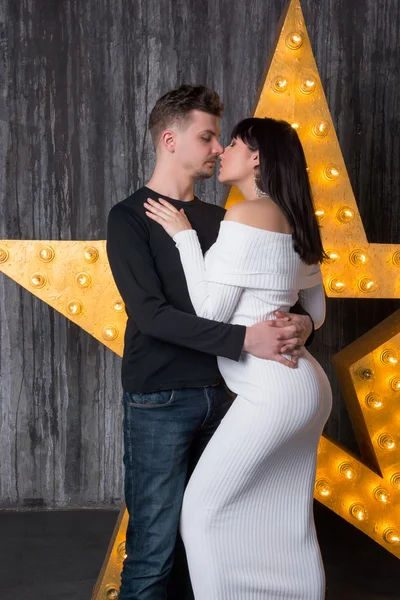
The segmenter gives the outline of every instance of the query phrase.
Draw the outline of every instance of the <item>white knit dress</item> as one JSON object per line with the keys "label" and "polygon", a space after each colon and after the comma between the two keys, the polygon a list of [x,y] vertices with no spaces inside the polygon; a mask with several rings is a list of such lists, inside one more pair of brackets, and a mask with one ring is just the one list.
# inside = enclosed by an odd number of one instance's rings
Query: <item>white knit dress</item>
{"label": "white knit dress", "polygon": [[[184,498],[181,519],[181,531],[187,553],[191,578],[196,600],[320,600],[324,598],[325,578],[313,520],[313,492],[318,442],[331,409],[331,389],[324,371],[309,353],[299,360],[298,368],[290,369],[276,362],[259,359],[243,352],[239,362],[218,357],[219,368],[228,386],[238,396],[205,450],[189,482]],[[322,324],[325,314],[325,299],[319,266],[306,266],[294,250],[291,235],[267,231],[231,221],[223,221],[217,241],[203,258],[196,232],[192,230],[179,233],[174,238],[180,253],[191,299],[197,315],[215,320],[250,326],[260,321],[273,318],[276,310],[288,310],[300,298],[303,307],[309,312],[317,328]]]}

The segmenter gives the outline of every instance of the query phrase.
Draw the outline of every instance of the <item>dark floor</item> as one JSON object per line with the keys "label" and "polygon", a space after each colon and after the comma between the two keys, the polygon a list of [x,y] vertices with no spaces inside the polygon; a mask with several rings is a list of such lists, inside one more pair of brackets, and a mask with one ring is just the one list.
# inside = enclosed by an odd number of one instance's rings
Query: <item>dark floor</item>
{"label": "dark floor", "polygon": [[[15,512],[0,512],[0,600],[90,600],[91,592],[97,578],[118,513],[114,511],[75,510],[71,511]],[[374,542],[321,505],[315,503],[315,516],[327,577],[327,591],[326,600],[400,600],[400,561]]]}

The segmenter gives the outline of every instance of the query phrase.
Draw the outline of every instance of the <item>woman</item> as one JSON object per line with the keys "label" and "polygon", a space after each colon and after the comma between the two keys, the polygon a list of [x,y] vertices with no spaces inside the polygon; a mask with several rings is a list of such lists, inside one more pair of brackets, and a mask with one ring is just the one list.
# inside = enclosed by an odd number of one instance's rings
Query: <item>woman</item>
{"label": "woman", "polygon": [[[295,369],[288,369],[279,363],[259,359],[243,352],[239,363],[225,358],[218,358],[219,368],[229,388],[237,394],[237,398],[204,452],[188,484],[182,509],[181,526],[196,600],[322,600],[325,587],[324,573],[313,520],[313,494],[318,443],[331,408],[331,390],[325,372],[306,350]],[[239,123],[232,132],[232,141],[221,157],[219,181],[239,188],[246,200],[228,209],[217,239],[204,258],[196,235],[184,213],[163,200],[145,205],[149,217],[159,222],[173,238],[179,251],[193,306],[199,316],[248,326],[266,319],[273,319],[276,310],[289,310],[299,296],[303,307],[310,313],[317,329],[325,319],[325,300],[319,264],[325,256],[313,207],[304,153],[296,131],[285,121],[251,118]]]}

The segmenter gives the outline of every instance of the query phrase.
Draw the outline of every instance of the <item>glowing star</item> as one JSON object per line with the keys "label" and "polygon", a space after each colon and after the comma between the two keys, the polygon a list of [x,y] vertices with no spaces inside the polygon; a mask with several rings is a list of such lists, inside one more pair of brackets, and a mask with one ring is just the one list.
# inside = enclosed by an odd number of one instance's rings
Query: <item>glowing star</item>
{"label": "glowing star", "polygon": [[[334,261],[329,260],[322,267],[326,294],[330,297],[353,298],[397,298],[400,294],[400,246],[392,244],[369,244],[356,203],[313,54],[299,0],[292,0],[283,15],[278,27],[279,39],[270,56],[255,104],[254,117],[271,117],[288,121],[297,130],[305,152],[311,184],[325,249],[329,249],[339,258]],[[232,188],[227,203],[227,207],[244,199],[236,188]],[[360,257],[368,255],[368,260],[354,260],[355,250]]]}

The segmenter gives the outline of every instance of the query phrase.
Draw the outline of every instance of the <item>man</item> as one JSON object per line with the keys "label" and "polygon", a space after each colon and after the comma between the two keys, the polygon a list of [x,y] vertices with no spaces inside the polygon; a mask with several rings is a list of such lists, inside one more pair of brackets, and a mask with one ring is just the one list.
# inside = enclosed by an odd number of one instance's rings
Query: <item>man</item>
{"label": "man", "polygon": [[[184,85],[159,98],[151,114],[149,125],[157,157],[155,170],[148,184],[112,208],[109,216],[107,249],[110,265],[128,314],[122,370],[124,414],[124,433],[125,495],[129,518],[126,542],[127,557],[124,563],[119,600],[181,600],[192,597],[187,571],[183,561],[176,559],[171,576],[176,540],[178,552],[184,556],[178,533],[179,518],[185,485],[201,454],[233,400],[218,371],[216,355],[238,360],[242,351],[295,368],[299,348],[312,330],[311,319],[306,315],[281,314],[276,327],[261,323],[249,328],[201,319],[194,314],[178,252],[173,241],[162,228],[146,217],[143,205],[147,198],[157,199],[162,196],[178,208],[183,208],[198,236],[204,252],[215,242],[225,210],[202,202],[192,195],[194,180],[212,177],[218,156],[224,151],[219,142],[218,120],[223,108],[218,95],[205,87]],[[291,361],[282,356],[282,352],[292,354]]]}

